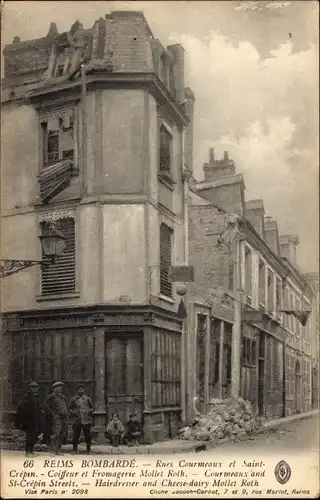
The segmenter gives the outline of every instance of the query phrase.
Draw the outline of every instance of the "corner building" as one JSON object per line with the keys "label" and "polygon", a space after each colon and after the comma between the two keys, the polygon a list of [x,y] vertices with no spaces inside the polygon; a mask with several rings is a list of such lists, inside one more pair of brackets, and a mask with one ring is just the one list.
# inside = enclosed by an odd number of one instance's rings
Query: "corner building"
{"label": "corner building", "polygon": [[43,397],[47,394],[54,380],[63,380],[69,397],[74,393],[77,383],[82,382],[95,403],[94,434],[103,439],[106,423],[114,411],[125,421],[134,409],[142,417],[146,441],[159,440],[174,436],[182,411],[181,380],[181,320],[177,314],[178,298],[168,276],[169,265],[183,264],[185,260],[184,199],[184,170],[192,169],[192,121],[194,97],[192,90],[184,87],[184,49],[178,44],[164,48],[153,35],[142,13],[115,11],[98,20],[88,30],[79,24],[75,36],[84,41],[85,76],[65,77],[72,53],[65,34],[59,35],[53,22],[45,38],[21,42],[17,36],[4,50],[5,73],[3,83],[1,250],[3,259],[42,259],[39,236],[49,222],[54,221],[67,237],[67,247],[62,257],[46,268],[32,267],[2,280],[2,335],[8,362],[3,371],[8,390],[4,395],[5,420],[10,423],[18,401],[30,380],[38,380]]}

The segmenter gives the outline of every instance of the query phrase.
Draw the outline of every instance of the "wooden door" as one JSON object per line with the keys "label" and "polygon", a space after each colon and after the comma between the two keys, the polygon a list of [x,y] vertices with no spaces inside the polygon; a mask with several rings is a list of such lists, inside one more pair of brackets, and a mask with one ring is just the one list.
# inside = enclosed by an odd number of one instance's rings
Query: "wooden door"
{"label": "wooden door", "polygon": [[116,335],[108,338],[106,342],[106,407],[108,422],[111,418],[113,413],[117,413],[121,421],[124,423],[128,420],[130,414],[134,411],[139,415],[140,422],[143,418],[143,361],[142,336],[132,336],[131,333],[126,335]]}

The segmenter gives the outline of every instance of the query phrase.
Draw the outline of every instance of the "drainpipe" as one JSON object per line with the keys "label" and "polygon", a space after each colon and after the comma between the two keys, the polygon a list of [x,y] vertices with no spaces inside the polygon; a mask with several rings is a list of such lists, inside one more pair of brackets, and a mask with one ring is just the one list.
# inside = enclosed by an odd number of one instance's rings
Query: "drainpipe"
{"label": "drainpipe", "polygon": [[86,163],[87,157],[86,159],[87,147],[87,128],[86,105],[86,93],[87,95],[86,78],[85,67],[82,63],[81,68],[81,108],[82,130],[82,163],[81,167],[82,171],[82,191],[84,195],[86,188]]}
{"label": "drainpipe", "polygon": [[241,353],[242,331],[241,333],[242,325],[242,304],[241,281],[241,273],[240,250],[241,236],[238,230],[236,234],[235,255],[235,291],[234,314],[234,322],[232,330],[232,358],[231,381],[231,397],[236,398],[240,396],[240,386],[241,364]]}
{"label": "drainpipe", "polygon": [[[182,337],[181,360],[182,371],[181,372],[181,382],[182,404],[182,419],[185,423],[188,414],[187,410],[190,399],[189,389],[188,370],[190,359],[188,345],[188,316],[182,320]],[[185,127],[182,128],[182,171],[183,193],[183,216],[184,238],[184,265],[188,265],[189,260],[188,255],[189,246],[188,239],[188,204],[189,180],[192,175],[192,171],[185,164]],[[186,308],[188,312],[188,294],[186,294]]]}

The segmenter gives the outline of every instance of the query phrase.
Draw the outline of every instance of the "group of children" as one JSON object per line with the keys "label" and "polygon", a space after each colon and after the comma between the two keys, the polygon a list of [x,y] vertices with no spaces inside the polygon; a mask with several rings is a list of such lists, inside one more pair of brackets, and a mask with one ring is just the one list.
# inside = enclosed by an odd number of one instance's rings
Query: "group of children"
{"label": "group of children", "polygon": [[111,445],[117,447],[121,444],[126,444],[129,446],[138,446],[139,442],[142,432],[142,427],[140,421],[139,423],[137,413],[131,414],[127,423],[126,429],[116,413],[114,414],[111,420],[107,426],[107,437],[111,443]]}

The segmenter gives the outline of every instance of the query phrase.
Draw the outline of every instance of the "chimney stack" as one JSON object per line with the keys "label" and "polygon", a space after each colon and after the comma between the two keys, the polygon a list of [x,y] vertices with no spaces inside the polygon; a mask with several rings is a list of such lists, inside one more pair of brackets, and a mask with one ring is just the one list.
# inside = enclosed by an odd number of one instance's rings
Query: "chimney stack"
{"label": "chimney stack", "polygon": [[167,47],[168,52],[172,54],[174,65],[173,63],[173,68],[175,87],[176,98],[179,103],[183,103],[185,99],[185,91],[184,87],[185,73],[185,66],[184,62],[185,54],[184,48],[179,44],[175,44]]}
{"label": "chimney stack", "polygon": [[280,254],[279,237],[277,221],[273,220],[272,217],[265,217],[265,228],[266,242],[269,247],[278,257]]}
{"label": "chimney stack", "polygon": [[228,151],[225,151],[223,159],[215,159],[214,149],[210,147],[209,154],[209,163],[203,163],[204,177],[205,181],[213,181],[227,177],[235,175],[236,171],[234,161],[229,158]]}
{"label": "chimney stack", "polygon": [[299,240],[297,236],[293,235],[283,235],[279,237],[280,247],[280,253],[281,257],[285,258],[290,261],[292,265],[296,266],[296,248],[299,243]]}
{"label": "chimney stack", "polygon": [[257,199],[255,200],[250,200],[245,203],[245,213],[247,218],[250,222],[256,231],[264,241],[265,239],[265,226],[264,217],[265,213],[264,204],[262,199]]}
{"label": "chimney stack", "polygon": [[210,148],[209,153],[209,160],[210,164],[213,164],[215,161],[214,148]]}

